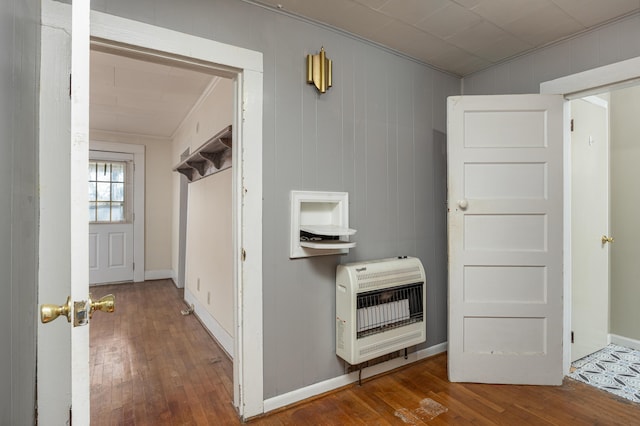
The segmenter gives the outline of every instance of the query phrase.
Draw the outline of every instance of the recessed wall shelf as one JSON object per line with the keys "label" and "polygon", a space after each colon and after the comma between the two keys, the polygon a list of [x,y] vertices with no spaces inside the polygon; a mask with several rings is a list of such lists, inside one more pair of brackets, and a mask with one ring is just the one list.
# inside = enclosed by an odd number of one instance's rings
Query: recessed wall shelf
{"label": "recessed wall shelf", "polygon": [[349,236],[354,235],[357,230],[349,228],[348,217],[348,193],[344,192],[296,191],[291,191],[290,195],[291,209],[291,233],[290,258],[297,258],[323,255],[342,254],[347,253],[349,249],[355,247],[356,243],[349,240]]}
{"label": "recessed wall shelf", "polygon": [[232,143],[232,126],[229,125],[216,134],[172,169],[186,176],[189,181],[189,183],[231,167]]}

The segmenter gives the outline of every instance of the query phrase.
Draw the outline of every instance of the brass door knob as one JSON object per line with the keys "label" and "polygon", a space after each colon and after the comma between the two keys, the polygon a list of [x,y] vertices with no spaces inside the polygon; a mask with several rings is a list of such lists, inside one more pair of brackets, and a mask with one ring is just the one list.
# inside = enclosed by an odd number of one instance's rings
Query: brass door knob
{"label": "brass door knob", "polygon": [[608,237],[605,235],[603,235],[601,239],[601,241],[603,245],[607,243],[612,243],[614,242],[614,238],[612,237]]}
{"label": "brass door knob", "polygon": [[63,305],[45,304],[41,305],[40,310],[41,323],[46,323],[50,322],[54,320],[60,316],[66,316],[68,322],[71,322],[71,300],[68,296],[66,303]]}
{"label": "brass door knob", "polygon": [[93,313],[96,311],[102,311],[108,313],[114,312],[115,308],[115,297],[113,294],[109,294],[102,297],[96,301],[93,300],[91,294],[89,296],[89,302],[91,307],[90,309],[89,318],[92,318]]}

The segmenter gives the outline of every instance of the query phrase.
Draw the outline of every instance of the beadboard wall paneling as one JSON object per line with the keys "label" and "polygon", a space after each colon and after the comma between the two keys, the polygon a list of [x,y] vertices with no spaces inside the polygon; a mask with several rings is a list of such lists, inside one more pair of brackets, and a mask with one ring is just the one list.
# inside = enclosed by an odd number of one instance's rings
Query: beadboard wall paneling
{"label": "beadboard wall paneling", "polygon": [[40,60],[40,2],[35,0],[11,0],[0,3],[0,53],[2,57],[2,71],[0,75],[0,198],[0,270],[2,274],[0,280],[0,360],[0,425],[33,424],[35,420],[33,408],[35,404],[37,311],[38,225],[39,194],[38,189],[38,67]]}
{"label": "beadboard wall paneling", "polygon": [[[136,1],[94,0],[91,7],[95,10],[262,52],[264,56],[263,196],[264,394],[265,399],[344,374],[346,366],[335,354],[335,269],[338,263],[401,255],[417,256],[424,262],[428,279],[427,347],[446,341],[446,228],[443,221],[446,207],[441,199],[446,189],[442,148],[446,126],[446,96],[460,94],[460,79],[336,32],[259,7],[235,0]],[[349,191],[350,199],[350,225],[358,230],[355,239],[359,245],[346,256],[332,256],[290,260],[288,256],[289,220],[289,190]],[[316,54],[322,45],[333,62],[333,88],[321,96],[305,80],[305,54]]]}

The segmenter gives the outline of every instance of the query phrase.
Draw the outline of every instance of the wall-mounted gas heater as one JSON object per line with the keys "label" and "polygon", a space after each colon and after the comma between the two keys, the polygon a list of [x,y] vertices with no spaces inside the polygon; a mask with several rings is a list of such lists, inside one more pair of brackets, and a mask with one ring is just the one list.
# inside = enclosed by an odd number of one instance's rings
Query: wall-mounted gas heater
{"label": "wall-mounted gas heater", "polygon": [[426,301],[426,279],[424,269],[419,259],[411,257],[403,257],[346,264],[337,266],[336,287],[336,354],[353,366],[374,358],[424,342],[426,338],[425,313]]}

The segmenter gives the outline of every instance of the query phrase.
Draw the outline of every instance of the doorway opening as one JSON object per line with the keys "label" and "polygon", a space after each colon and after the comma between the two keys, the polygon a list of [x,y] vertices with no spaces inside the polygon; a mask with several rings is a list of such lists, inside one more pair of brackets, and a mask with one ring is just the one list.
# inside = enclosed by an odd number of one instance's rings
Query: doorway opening
{"label": "doorway opening", "polygon": [[[640,320],[634,305],[640,295],[636,283],[638,271],[635,255],[640,247],[636,242],[640,232],[637,228],[635,184],[640,176],[637,171],[637,162],[640,158],[640,148],[635,139],[640,128],[635,119],[640,112],[640,85],[627,87],[604,89],[603,93],[571,101],[571,108],[574,125],[572,136],[572,150],[591,151],[590,157],[574,158],[572,176],[572,251],[573,255],[572,282],[572,324],[573,340],[571,361],[577,360],[602,349],[611,343],[633,349],[640,349],[640,329],[637,325]],[[575,117],[582,115],[588,101],[597,106],[586,106],[592,110],[602,110],[600,117],[586,116],[579,137],[575,136],[578,129]],[[606,121],[606,129],[599,129],[601,121]],[[584,202],[576,202],[581,196]]]}
{"label": "doorway opening", "polygon": [[[540,88],[540,94],[560,94],[566,98],[564,118],[565,135],[564,154],[565,170],[571,170],[570,127],[571,112],[570,101],[592,95],[633,86],[640,81],[640,75],[638,71],[640,64],[640,56],[623,61],[541,83]],[[563,342],[563,370],[566,376],[570,371],[572,354],[571,334],[572,326],[573,304],[572,283],[573,248],[571,242],[571,221],[572,215],[571,194],[571,173],[566,173],[564,183],[565,194],[564,205],[564,249],[565,255],[564,278],[564,314],[563,327],[564,331]],[[615,233],[615,225],[610,232]]]}
{"label": "doorway opening", "polygon": [[[234,100],[233,81],[206,69],[190,69],[177,61],[160,63],[153,57],[108,51],[99,43],[91,52],[90,138],[92,146],[111,144],[113,149],[127,152],[130,146],[142,147],[146,160],[144,167],[146,184],[143,190],[146,209],[142,212],[146,229],[144,247],[145,282],[135,285],[147,286],[158,284],[149,280],[172,280],[177,288],[184,288],[181,298],[191,307],[203,326],[232,360],[233,355],[234,292],[232,247],[233,187],[231,168],[186,185],[183,176],[173,171],[172,167],[180,162],[183,153],[195,150],[220,129],[232,125]],[[90,161],[90,189],[96,187],[94,214],[93,227],[109,234],[99,241],[129,241],[133,238],[114,238],[124,233],[112,227],[126,227],[132,235],[134,213],[126,208],[142,188],[126,184],[125,176],[134,174],[132,154],[90,151],[95,161]],[[104,365],[137,360],[149,352],[138,345],[125,344],[130,333],[124,332],[118,342],[123,346],[110,355],[100,349],[91,351],[91,381],[102,390],[92,397],[92,418],[115,410],[105,406],[101,384]],[[119,253],[132,264],[132,249],[122,244],[115,249],[111,247],[95,252],[110,254]],[[171,381],[180,367],[167,364],[165,369],[158,369],[161,382]],[[114,210],[123,213],[115,219],[125,223],[107,224],[100,214]],[[112,274],[98,283],[133,281],[133,271],[129,276]],[[135,296],[128,287],[110,286],[118,299]],[[233,395],[233,383],[227,379],[224,394]],[[111,365],[117,371],[126,370],[128,365]],[[126,323],[137,323],[137,318],[121,318]],[[125,309],[120,315],[137,315],[134,311]],[[98,173],[91,174],[91,166],[101,168]],[[139,336],[143,341],[154,333]],[[187,321],[178,315],[174,321]],[[112,172],[113,167],[123,172],[119,174]],[[101,200],[107,195],[112,195],[108,201]],[[94,404],[101,412],[93,412]],[[96,347],[103,348],[99,342],[94,342]],[[114,401],[119,404],[133,401]],[[168,363],[180,360],[166,359]]]}

